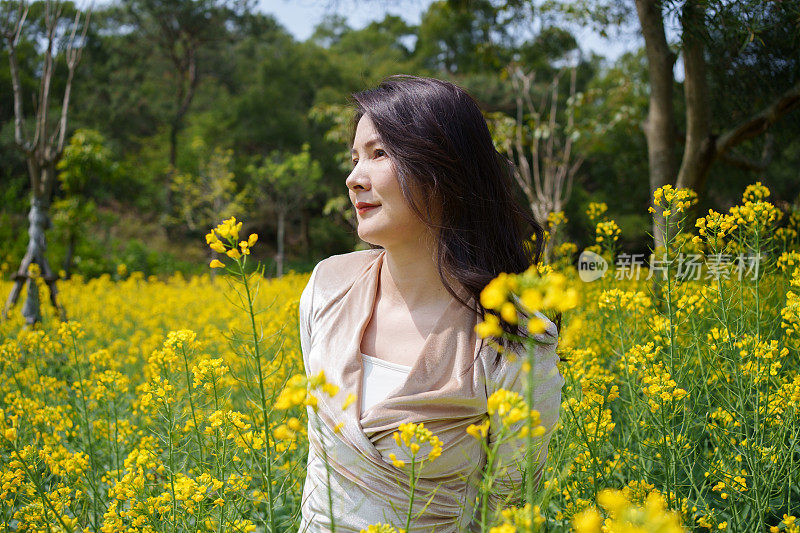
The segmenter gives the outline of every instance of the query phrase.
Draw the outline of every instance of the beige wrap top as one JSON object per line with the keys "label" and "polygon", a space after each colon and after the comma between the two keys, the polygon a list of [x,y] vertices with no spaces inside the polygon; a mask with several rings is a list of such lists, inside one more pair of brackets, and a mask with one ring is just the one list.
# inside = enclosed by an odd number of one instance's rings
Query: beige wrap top
{"label": "beige wrap top", "polygon": [[[361,340],[372,314],[385,249],[373,249],[332,256],[318,263],[302,294],[299,308],[301,346],[306,372],[310,377],[324,370],[327,380],[341,388],[334,397],[319,393],[317,411],[308,408],[309,453],[303,495],[300,531],[331,532],[331,510],[337,532],[358,532],[371,524],[390,523],[399,529],[404,527],[409,503],[410,456],[407,448],[398,447],[392,435],[403,422],[422,423],[443,441],[441,456],[424,464],[416,487],[412,509],[415,516],[408,533],[479,531],[472,515],[477,515],[476,496],[487,458],[480,441],[466,432],[468,426],[487,420],[487,398],[500,387],[524,394],[524,375],[521,369],[524,357],[512,361],[503,355],[499,364],[494,364],[496,350],[481,340],[473,329],[480,319],[454,298],[424,342],[423,348],[404,381],[384,399],[361,413],[362,361],[360,355]],[[546,433],[535,441],[540,468],[535,475],[541,475],[549,441],[558,419],[563,379],[556,367],[557,331],[555,325],[539,312],[535,314],[547,323],[546,332],[534,335],[534,408],[539,410]],[[489,500],[489,509],[501,508],[522,492],[521,481],[524,462],[524,438],[501,445],[497,470],[505,474],[495,481]],[[488,440],[491,444],[499,426],[497,415],[491,417]],[[392,452],[407,463],[398,469],[389,457]],[[474,304],[466,288],[457,288],[459,296]],[[350,392],[358,399],[341,409]],[[425,443],[419,453],[425,456],[430,448]],[[330,484],[332,503],[327,495]],[[331,468],[326,471],[325,456]]]}

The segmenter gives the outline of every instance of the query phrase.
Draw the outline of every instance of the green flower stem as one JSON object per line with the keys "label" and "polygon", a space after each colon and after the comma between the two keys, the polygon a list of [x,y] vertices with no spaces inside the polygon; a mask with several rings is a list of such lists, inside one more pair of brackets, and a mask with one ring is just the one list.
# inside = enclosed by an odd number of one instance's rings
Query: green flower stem
{"label": "green flower stem", "polygon": [[240,259],[236,259],[236,263],[239,268],[239,274],[245,287],[248,309],[252,332],[254,355],[257,367],[259,391],[264,427],[266,458],[266,462],[268,505],[268,518],[270,525],[270,531],[274,533],[276,529],[275,515],[272,488],[272,460],[269,442],[269,429],[270,415],[267,404],[267,398],[261,361],[260,347],[253,303],[253,297],[251,293],[248,276],[244,271],[244,267],[246,263],[246,256]]}
{"label": "green flower stem", "polygon": [[16,445],[12,442],[4,439],[11,444],[13,451],[17,458],[22,464],[27,477],[33,482],[42,501],[45,520],[47,517],[47,509],[50,510],[61,525],[68,533],[72,533],[73,528],[67,525],[60,514],[55,509],[46,494],[47,494],[41,482],[38,477],[31,473],[33,469],[21,455]]}
{"label": "green flower stem", "polygon": [[[226,486],[226,470],[225,466],[227,438],[220,438],[219,428],[215,428],[215,449],[219,450],[221,441],[222,456],[218,458],[217,463],[218,478],[223,484],[221,488],[221,495],[223,503],[220,509],[220,515],[218,527],[218,533],[222,533],[224,530],[225,515],[227,500],[225,492]],[[212,384],[214,396],[214,410],[218,411],[220,406],[216,375],[212,375]],[[224,426],[227,434],[227,420]]]}
{"label": "green flower stem", "polygon": [[[331,533],[336,533],[336,526],[333,508],[333,498],[330,479],[331,475],[331,470],[327,454],[327,447],[323,441],[321,446],[323,457],[323,461],[326,468],[326,474],[327,492],[329,508],[329,516],[331,523]],[[322,430],[320,420],[315,409],[314,412],[314,417],[318,435],[322,438]]]}
{"label": "green flower stem", "polygon": [[495,461],[498,450],[505,432],[503,427],[494,444],[490,449],[486,444],[487,454],[487,462],[484,471],[484,477],[482,481],[481,500],[481,533],[485,533],[489,525],[488,506],[488,501],[497,473],[495,470]]}
{"label": "green flower stem", "polygon": [[187,392],[193,424],[194,432],[197,443],[200,461],[200,465],[203,465],[205,461],[204,456],[204,451],[203,440],[200,433],[193,399],[192,388],[192,382],[188,365],[188,356],[187,356],[185,347],[182,343],[181,348],[183,358],[187,388]]}
{"label": "green flower stem", "polygon": [[168,460],[171,496],[171,524],[173,533],[177,530],[176,526],[177,522],[176,509],[177,503],[176,499],[174,473],[175,469],[174,456],[173,429],[174,422],[171,409],[165,397],[162,401],[166,410],[168,426]]}
{"label": "green flower stem", "polygon": [[416,484],[417,480],[415,477],[416,453],[412,452],[411,465],[410,487],[409,500],[409,504],[408,511],[405,524],[405,528],[406,532],[408,531],[410,526],[412,514],[415,492]]}
{"label": "green flower stem", "polygon": [[[628,387],[628,392],[629,398],[623,399],[631,406],[635,405],[633,399],[635,394],[630,373],[628,362],[625,356],[629,349],[624,340],[624,336],[622,332],[625,330],[622,318],[622,312],[618,300],[615,306],[619,333],[620,349],[621,349],[620,356],[624,363],[625,380]],[[639,423],[642,411],[641,409],[634,409],[635,415],[635,420],[632,425],[633,431],[630,432],[628,442],[640,442],[640,428]],[[627,442],[625,447],[627,448]]]}
{"label": "green flower stem", "polygon": [[120,457],[119,440],[119,430],[118,411],[117,398],[115,395],[113,402],[114,431],[114,452],[115,460],[116,478],[118,482],[121,478],[121,471],[122,469]]}
{"label": "green flower stem", "polygon": [[95,530],[99,529],[99,511],[98,506],[100,498],[96,476],[98,467],[92,438],[85,391],[83,385],[83,380],[81,366],[77,356],[78,349],[76,340],[74,334],[71,334],[72,346],[72,352],[78,374],[78,379],[83,419],[83,424],[85,428],[85,434],[89,451],[91,466],[91,476],[88,480],[93,493],[93,520]]}
{"label": "green flower stem", "polygon": [[[526,501],[530,504],[531,514],[530,518],[532,524],[535,523],[535,513],[533,504],[537,487],[534,485],[533,473],[536,468],[537,457],[534,457],[533,450],[533,421],[529,413],[526,422],[528,429],[525,440],[526,460]],[[527,405],[529,410],[533,409],[534,390],[533,383],[533,371],[535,367],[534,354],[535,347],[530,343],[526,343],[526,361],[528,365],[528,369],[526,377],[525,390]]]}

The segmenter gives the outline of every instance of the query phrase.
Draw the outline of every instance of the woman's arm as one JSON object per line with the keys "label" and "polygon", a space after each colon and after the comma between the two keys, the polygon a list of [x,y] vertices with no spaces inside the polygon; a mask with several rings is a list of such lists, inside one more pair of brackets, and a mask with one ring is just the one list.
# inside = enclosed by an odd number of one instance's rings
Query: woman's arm
{"label": "woman's arm", "polygon": [[314,284],[319,263],[314,268],[307,284],[301,294],[299,305],[299,332],[301,349],[304,360],[308,357],[311,344],[311,325],[313,314],[313,302]]}
{"label": "woman's arm", "polygon": [[[564,381],[556,366],[557,329],[553,323],[548,321],[547,329],[543,334],[534,335],[535,343],[533,357],[533,408],[539,412],[544,433],[533,438],[533,445],[530,453],[534,454],[538,467],[532,474],[538,483],[542,476],[549,443],[558,422],[561,399],[561,391]],[[493,516],[496,510],[511,506],[523,504],[525,492],[522,481],[526,463],[525,453],[526,439],[519,436],[519,431],[528,423],[523,419],[509,427],[498,448],[493,468],[497,474],[488,498],[489,516]],[[495,386],[487,390],[490,394],[501,389],[518,393],[523,399],[527,400],[525,384],[528,374],[522,369],[528,357],[523,347],[517,354],[516,360],[512,361],[504,354],[495,379]],[[490,449],[497,445],[503,417],[496,413],[489,418],[490,423],[487,438]]]}

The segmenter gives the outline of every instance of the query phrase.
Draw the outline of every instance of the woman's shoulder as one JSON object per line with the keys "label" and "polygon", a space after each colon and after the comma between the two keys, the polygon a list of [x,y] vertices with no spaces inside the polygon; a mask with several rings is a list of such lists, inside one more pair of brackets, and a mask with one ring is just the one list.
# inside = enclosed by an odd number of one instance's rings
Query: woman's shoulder
{"label": "woman's shoulder", "polygon": [[356,278],[363,268],[372,263],[384,249],[367,249],[342,254],[338,254],[330,256],[320,261],[315,268],[315,275],[319,279],[324,277],[326,281],[344,281],[349,278]]}
{"label": "woman's shoulder", "polygon": [[370,266],[384,249],[366,249],[342,254],[332,255],[320,261],[314,268],[312,273],[313,287],[311,288],[316,295],[324,299],[326,296],[335,297],[347,291],[353,284]]}
{"label": "woman's shoulder", "polygon": [[[504,353],[500,354],[499,362],[496,358],[498,352],[492,347],[488,347],[484,361],[488,395],[502,389],[524,394],[526,381],[532,378],[534,385],[535,403],[540,404],[544,398],[561,390],[564,384],[564,380],[557,367],[559,357],[557,353],[558,339],[558,329],[553,321],[543,314],[536,312],[533,316],[544,323],[544,329],[531,327],[533,344],[523,343],[512,346],[503,341]],[[525,370],[528,362],[532,363],[531,371]],[[528,351],[529,347],[531,351],[529,359]]]}
{"label": "woman's shoulder", "polygon": [[340,299],[353,285],[356,279],[365,272],[378,256],[383,249],[368,249],[348,253],[333,255],[318,262],[314,267],[300,298],[300,312],[312,316],[316,315],[316,310],[326,307],[328,303]]}
{"label": "woman's shoulder", "polygon": [[354,266],[360,264],[367,264],[374,260],[385,249],[379,248],[374,249],[368,249],[333,255],[321,260],[317,265],[322,268],[337,268],[349,266]]}

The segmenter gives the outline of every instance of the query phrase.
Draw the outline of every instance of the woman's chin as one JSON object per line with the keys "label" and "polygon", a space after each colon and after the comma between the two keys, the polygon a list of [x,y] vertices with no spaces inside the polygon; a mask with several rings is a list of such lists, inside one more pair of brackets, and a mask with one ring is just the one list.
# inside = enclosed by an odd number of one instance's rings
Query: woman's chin
{"label": "woman's chin", "polygon": [[383,241],[374,231],[370,231],[362,230],[360,225],[357,233],[360,239],[365,242],[372,245],[383,246]]}

